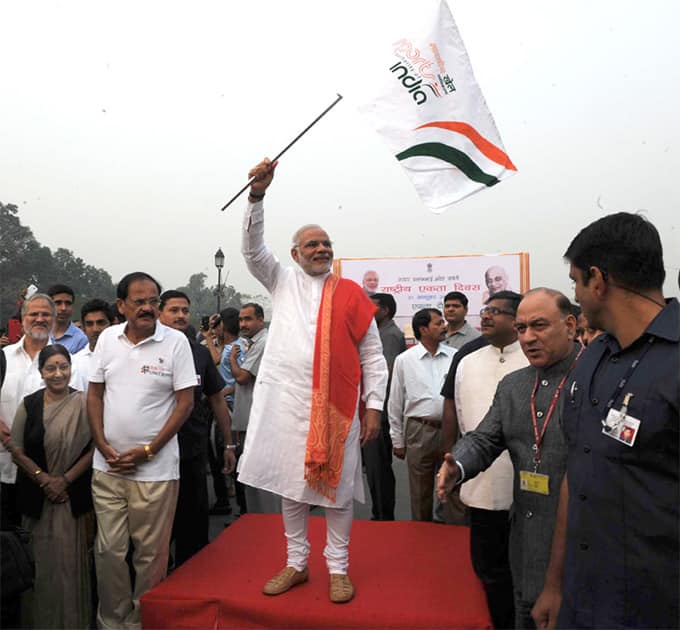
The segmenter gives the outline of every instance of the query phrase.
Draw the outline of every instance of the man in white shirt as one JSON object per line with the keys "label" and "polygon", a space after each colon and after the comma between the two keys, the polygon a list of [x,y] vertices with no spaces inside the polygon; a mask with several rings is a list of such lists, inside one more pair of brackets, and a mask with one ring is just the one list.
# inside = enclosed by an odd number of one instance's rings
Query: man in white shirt
{"label": "man in white shirt", "polygon": [[81,321],[84,331],[89,343],[72,357],[72,366],[78,375],[78,381],[74,386],[84,392],[88,390],[90,361],[100,334],[104,330],[113,324],[113,311],[108,303],[99,299],[94,299],[85,303],[81,309]]}
{"label": "man in white shirt", "polygon": [[[296,267],[284,267],[264,243],[263,199],[277,165],[266,159],[249,172],[253,182],[244,219],[242,251],[250,272],[272,293],[273,312],[267,343],[257,376],[243,454],[238,465],[240,482],[281,495],[287,546],[287,566],[264,586],[264,594],[277,595],[308,580],[307,560],[310,548],[307,538],[307,523],[311,504],[325,507],[328,539],[324,553],[330,575],[329,598],[336,603],[349,601],[355,592],[347,575],[349,539],[353,513],[353,497],[364,500],[360,460],[360,443],[378,436],[387,377],[386,365],[374,316],[376,310],[361,286],[332,274],[333,246],[327,233],[317,225],[305,225],[294,234],[291,252]],[[360,422],[358,413],[360,388],[367,409]]]}
{"label": "man in white shirt", "polygon": [[[494,628],[511,628],[514,624],[514,594],[509,562],[509,511],[512,504],[514,471],[508,452],[506,449],[487,470],[462,485],[460,495],[461,501],[470,508],[470,542],[473,567],[484,586]],[[498,383],[504,376],[530,364],[521,349],[515,328],[515,315],[522,295],[509,291],[501,291],[488,300],[480,312],[482,334],[490,344],[464,357],[458,365],[455,381],[455,407],[462,435],[477,428],[491,406]]]}
{"label": "man in white shirt", "polygon": [[[98,524],[95,555],[99,600],[97,623],[100,628],[140,628],[139,598],[163,579],[167,570],[170,536],[179,488],[179,452],[176,434],[191,412],[197,378],[189,343],[185,335],[158,322],[160,286],[151,276],[140,271],[124,276],[117,288],[117,305],[127,322],[107,328],[99,337],[91,363],[87,407],[94,445],[92,493]],[[134,546],[135,587],[132,592],[126,558],[130,538]]]}
{"label": "man in white shirt", "polygon": [[441,463],[441,426],[444,400],[440,393],[443,383],[456,350],[445,344],[446,322],[438,309],[426,308],[415,313],[412,319],[412,327],[418,343],[395,358],[388,406],[389,422],[394,455],[400,459],[406,458],[408,468],[412,520],[433,521],[433,496],[436,473]]}
{"label": "man in white shirt", "polygon": [[24,397],[40,389],[44,385],[38,367],[38,354],[48,343],[56,312],[56,308],[50,297],[44,294],[36,293],[24,301],[21,310],[22,326],[25,333],[17,343],[8,345],[3,348],[6,359],[6,370],[4,382],[0,391],[0,434],[2,442],[0,449],[0,470],[3,528],[19,524],[19,517],[16,507],[15,483],[16,477],[16,467],[9,452],[4,448],[10,439],[10,432],[17,409]]}

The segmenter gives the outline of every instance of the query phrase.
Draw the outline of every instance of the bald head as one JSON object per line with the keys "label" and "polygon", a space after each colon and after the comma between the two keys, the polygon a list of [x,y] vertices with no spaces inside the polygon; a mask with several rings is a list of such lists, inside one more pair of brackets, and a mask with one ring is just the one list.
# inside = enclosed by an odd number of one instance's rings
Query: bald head
{"label": "bald head", "polygon": [[553,299],[556,307],[561,314],[566,317],[568,315],[573,313],[571,302],[563,293],[557,290],[545,287],[537,287],[526,292],[523,296],[522,301],[528,297],[535,295],[542,295]]}

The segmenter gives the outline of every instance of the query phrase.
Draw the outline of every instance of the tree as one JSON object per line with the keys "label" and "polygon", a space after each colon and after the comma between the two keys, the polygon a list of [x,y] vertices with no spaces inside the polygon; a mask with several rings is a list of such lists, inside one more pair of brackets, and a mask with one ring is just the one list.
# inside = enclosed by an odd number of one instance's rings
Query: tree
{"label": "tree", "polygon": [[[208,275],[202,273],[196,273],[191,275],[186,286],[178,287],[178,290],[186,293],[191,302],[191,322],[194,326],[199,327],[202,316],[209,316],[216,312],[217,304],[217,286],[205,287],[205,281]],[[220,308],[232,307],[240,309],[243,299],[242,294],[231,285],[222,286],[222,296],[220,302]]]}
{"label": "tree", "polygon": [[59,248],[53,253],[50,248],[42,245],[36,240],[30,228],[21,224],[17,205],[0,203],[0,295],[0,327],[4,327],[6,320],[16,312],[16,303],[20,290],[33,283],[45,292],[51,284],[64,283],[72,287],[76,295],[76,308],[84,301],[97,297],[111,302],[115,296],[115,290],[109,274],[104,270],[87,264],[68,249]]}

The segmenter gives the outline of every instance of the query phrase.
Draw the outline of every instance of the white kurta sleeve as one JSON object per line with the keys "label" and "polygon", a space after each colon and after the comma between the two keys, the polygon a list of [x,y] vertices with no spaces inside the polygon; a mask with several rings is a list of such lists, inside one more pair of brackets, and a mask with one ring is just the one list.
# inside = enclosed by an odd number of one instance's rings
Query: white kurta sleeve
{"label": "white kurta sleeve", "polygon": [[387,365],[382,352],[382,345],[376,323],[372,320],[366,333],[358,346],[362,375],[363,392],[362,397],[368,409],[383,410],[388,377]]}
{"label": "white kurta sleeve", "polygon": [[277,258],[264,243],[264,214],[263,205],[261,201],[256,203],[248,203],[244,217],[242,235],[242,252],[248,268],[252,275],[261,282],[268,291],[273,291],[281,265]]}
{"label": "white kurta sleeve", "polygon": [[405,444],[403,420],[404,403],[405,395],[404,384],[403,361],[401,355],[395,359],[393,369],[392,378],[387,410],[390,428],[390,435],[394,448],[404,448]]}

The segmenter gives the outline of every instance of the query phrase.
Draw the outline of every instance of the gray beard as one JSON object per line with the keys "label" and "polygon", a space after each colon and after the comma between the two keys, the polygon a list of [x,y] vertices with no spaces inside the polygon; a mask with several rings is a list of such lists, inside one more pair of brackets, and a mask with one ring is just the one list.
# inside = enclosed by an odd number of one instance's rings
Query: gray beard
{"label": "gray beard", "polygon": [[43,329],[37,329],[33,328],[28,331],[27,335],[35,341],[47,341],[49,338],[49,330]]}

